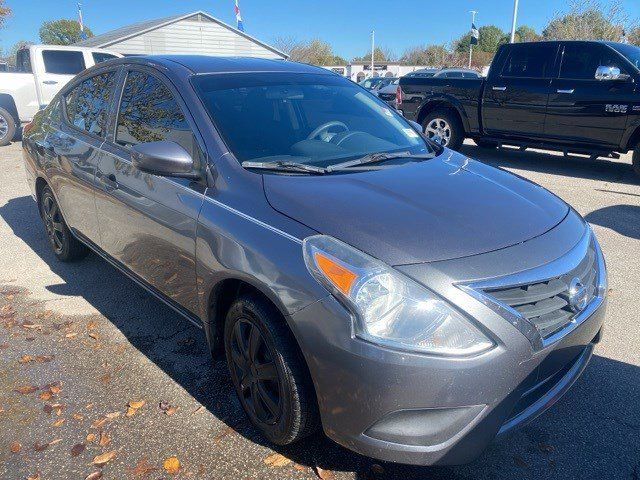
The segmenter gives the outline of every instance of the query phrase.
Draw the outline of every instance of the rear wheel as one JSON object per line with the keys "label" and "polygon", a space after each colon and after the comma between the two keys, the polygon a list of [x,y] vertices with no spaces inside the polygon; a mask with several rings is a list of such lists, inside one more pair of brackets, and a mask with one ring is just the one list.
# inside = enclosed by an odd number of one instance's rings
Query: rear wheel
{"label": "rear wheel", "polygon": [[447,108],[438,108],[427,114],[422,124],[424,133],[431,139],[439,138],[442,145],[455,150],[461,147],[464,140],[464,129],[457,112]]}
{"label": "rear wheel", "polygon": [[635,148],[633,152],[633,158],[632,163],[635,174],[640,177],[640,144],[638,144]]}
{"label": "rear wheel", "polygon": [[291,333],[275,308],[270,303],[256,295],[244,295],[234,302],[226,316],[224,337],[226,357],[232,380],[242,406],[252,423],[273,443],[283,445],[293,443],[313,433],[320,424],[313,387],[303,360]]}
{"label": "rear wheel", "polygon": [[86,256],[88,252],[88,248],[73,236],[70,231],[63,218],[55,198],[50,188],[47,185],[43,190],[40,196],[40,209],[42,218],[45,225],[46,233],[54,253],[58,259],[64,262],[69,262],[80,259]]}
{"label": "rear wheel", "polygon": [[12,115],[5,109],[0,107],[0,146],[4,146],[10,143],[14,137],[16,130],[16,123]]}

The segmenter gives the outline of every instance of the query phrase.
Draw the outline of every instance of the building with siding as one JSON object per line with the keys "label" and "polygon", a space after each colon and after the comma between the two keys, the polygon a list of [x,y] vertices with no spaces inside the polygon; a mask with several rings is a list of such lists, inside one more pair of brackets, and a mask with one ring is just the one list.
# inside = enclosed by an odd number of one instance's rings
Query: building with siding
{"label": "building with siding", "polygon": [[126,26],[81,41],[75,44],[79,46],[105,48],[126,55],[165,54],[206,54],[224,56],[247,56],[277,59],[287,59],[286,54],[247,34],[238,30],[203,11],[198,11],[190,13],[146,21]]}

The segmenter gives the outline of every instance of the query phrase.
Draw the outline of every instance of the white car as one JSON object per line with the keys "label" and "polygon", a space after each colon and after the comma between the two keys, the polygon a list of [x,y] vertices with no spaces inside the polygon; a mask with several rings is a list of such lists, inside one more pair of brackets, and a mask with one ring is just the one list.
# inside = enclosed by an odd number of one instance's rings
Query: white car
{"label": "white car", "polygon": [[46,106],[60,89],[79,72],[89,67],[106,60],[123,56],[117,53],[102,49],[68,46],[42,45],[32,45],[17,51],[16,68],[14,72],[0,71],[0,146],[10,143],[20,125],[29,122],[38,111]]}

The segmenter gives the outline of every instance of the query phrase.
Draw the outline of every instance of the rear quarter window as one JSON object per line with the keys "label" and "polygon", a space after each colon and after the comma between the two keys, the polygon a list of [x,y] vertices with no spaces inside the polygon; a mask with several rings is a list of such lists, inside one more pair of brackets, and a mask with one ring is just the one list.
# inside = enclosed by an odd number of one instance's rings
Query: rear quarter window
{"label": "rear quarter window", "polygon": [[66,117],[68,122],[75,127],[88,133],[103,138],[105,135],[105,131],[108,118],[108,109],[115,85],[115,72],[109,72],[90,77],[82,82],[65,95],[65,103]]}

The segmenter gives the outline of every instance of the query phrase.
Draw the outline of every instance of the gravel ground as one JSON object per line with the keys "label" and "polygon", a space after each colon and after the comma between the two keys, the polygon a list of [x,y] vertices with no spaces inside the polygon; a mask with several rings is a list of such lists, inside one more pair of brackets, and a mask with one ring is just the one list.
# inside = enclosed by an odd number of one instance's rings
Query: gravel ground
{"label": "gravel ground", "polygon": [[[635,479],[640,478],[640,341],[637,288],[640,283],[640,189],[632,171],[628,155],[617,161],[568,160],[545,152],[485,151],[468,142],[463,149],[466,154],[534,180],[568,201],[593,224],[608,261],[611,289],[608,320],[604,338],[586,372],[564,399],[531,425],[492,444],[479,460],[469,465],[452,468],[419,468],[376,462],[344,450],[320,434],[292,448],[275,448],[267,445],[246,421],[227,378],[225,364],[210,359],[201,333],[94,255],[74,265],[55,262],[24,177],[19,143],[0,148],[0,400],[0,479],[83,479],[93,472],[101,472],[104,479],[159,478],[390,479]],[[93,465],[94,459],[108,460],[101,469]],[[176,463],[173,456],[181,463],[177,473],[168,472]]]}

